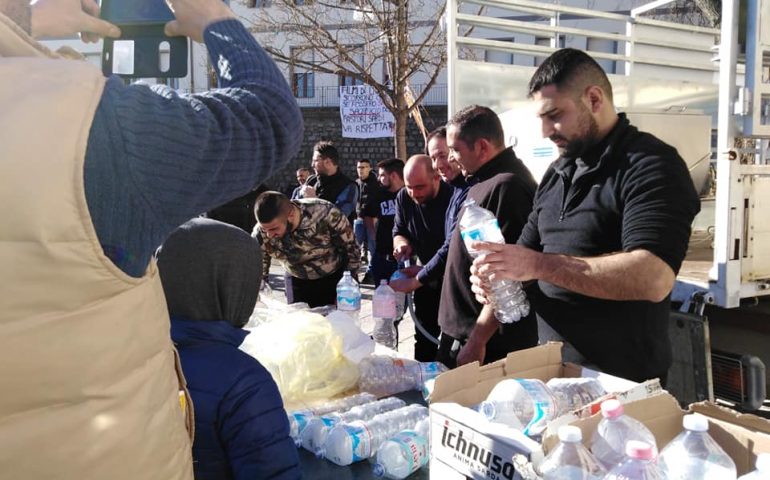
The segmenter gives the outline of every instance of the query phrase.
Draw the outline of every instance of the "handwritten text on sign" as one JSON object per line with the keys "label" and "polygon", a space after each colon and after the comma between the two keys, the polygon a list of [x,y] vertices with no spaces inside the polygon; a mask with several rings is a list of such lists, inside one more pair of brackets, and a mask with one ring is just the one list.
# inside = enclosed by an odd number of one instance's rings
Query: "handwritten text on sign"
{"label": "handwritten text on sign", "polygon": [[367,85],[359,85],[355,86],[340,86],[340,112],[343,138],[369,138],[392,137],[394,131],[395,121],[393,116],[386,108],[373,88]]}

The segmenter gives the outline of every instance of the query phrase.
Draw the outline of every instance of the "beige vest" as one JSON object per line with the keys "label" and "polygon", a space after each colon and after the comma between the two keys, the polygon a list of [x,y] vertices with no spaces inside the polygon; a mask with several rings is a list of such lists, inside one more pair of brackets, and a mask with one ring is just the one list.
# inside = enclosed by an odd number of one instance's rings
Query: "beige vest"
{"label": "beige vest", "polygon": [[154,263],[143,278],[135,279],[123,274],[103,254],[91,221],[84,194],[83,167],[89,129],[105,82],[98,69],[84,62],[56,59],[0,15],[0,258],[0,479],[18,480],[57,479],[164,480],[193,478],[190,443],[179,395],[180,387],[165,300]]}

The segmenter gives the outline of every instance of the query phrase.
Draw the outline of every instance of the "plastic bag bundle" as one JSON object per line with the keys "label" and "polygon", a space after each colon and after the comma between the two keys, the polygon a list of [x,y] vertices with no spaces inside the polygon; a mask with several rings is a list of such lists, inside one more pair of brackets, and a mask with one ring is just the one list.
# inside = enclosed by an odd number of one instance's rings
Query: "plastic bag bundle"
{"label": "plastic bag bundle", "polygon": [[274,314],[271,320],[260,324],[251,330],[241,346],[241,350],[256,358],[270,372],[277,384],[285,403],[289,404],[309,402],[314,400],[331,398],[355,386],[358,379],[358,367],[343,355],[343,338],[327,319],[320,314],[304,311],[297,311],[280,314]]}

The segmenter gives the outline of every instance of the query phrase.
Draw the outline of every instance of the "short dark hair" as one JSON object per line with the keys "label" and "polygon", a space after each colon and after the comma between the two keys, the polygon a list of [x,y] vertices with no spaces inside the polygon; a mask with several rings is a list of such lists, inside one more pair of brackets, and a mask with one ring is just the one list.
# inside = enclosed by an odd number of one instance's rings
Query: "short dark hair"
{"label": "short dark hair", "polygon": [[338,165],[339,159],[339,155],[337,150],[333,143],[329,141],[318,141],[314,146],[313,151],[318,152],[320,156],[327,158],[335,165]]}
{"label": "short dark hair", "polygon": [[612,87],[606,74],[600,65],[589,55],[583,51],[571,48],[564,48],[553,53],[537,68],[528,85],[528,96],[531,97],[545,87],[552,84],[560,91],[573,93],[577,96],[582,94],[587,87],[596,85],[601,88],[611,102],[613,98]]}
{"label": "short dark hair", "polygon": [[258,196],[256,200],[254,209],[256,220],[260,223],[268,223],[273,221],[281,214],[287,212],[290,205],[290,201],[288,197],[282,193],[275,191],[266,191]]}
{"label": "short dark hair", "polygon": [[377,168],[384,170],[388,174],[396,173],[402,180],[403,178],[404,162],[397,158],[391,158],[389,159],[383,160],[377,163]]}
{"label": "short dark hair", "polygon": [[483,138],[487,140],[496,147],[504,147],[505,143],[503,130],[501,122],[496,113],[488,107],[476,105],[471,105],[454,114],[447,124],[447,127],[454,126],[458,131],[458,136],[468,147],[473,147],[478,140]]}
{"label": "short dark hair", "polygon": [[371,167],[371,163],[369,159],[361,159],[356,162],[358,163],[366,163],[370,165]]}
{"label": "short dark hair", "polygon": [[430,132],[427,136],[425,142],[424,153],[429,156],[428,147],[429,143],[433,138],[437,138],[446,139],[446,126],[442,126]]}

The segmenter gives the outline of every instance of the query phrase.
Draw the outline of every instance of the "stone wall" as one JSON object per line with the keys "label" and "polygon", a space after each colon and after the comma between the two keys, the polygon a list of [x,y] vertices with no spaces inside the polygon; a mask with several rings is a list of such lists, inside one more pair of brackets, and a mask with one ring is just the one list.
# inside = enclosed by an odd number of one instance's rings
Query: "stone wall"
{"label": "stone wall", "polygon": [[[295,158],[283,169],[277,172],[265,183],[272,189],[288,193],[296,186],[295,171],[302,166],[310,168],[313,144],[321,140],[329,140],[334,142],[340,154],[340,167],[344,173],[352,179],[356,178],[355,166],[358,159],[367,158],[375,165],[377,161],[394,157],[394,144],[392,138],[360,139],[342,138],[339,108],[303,108],[305,131],[301,149]],[[422,111],[423,120],[428,131],[444,124],[447,118],[447,107],[428,107]],[[411,119],[408,129],[407,148],[409,155],[423,152],[424,140],[415,123]]]}

